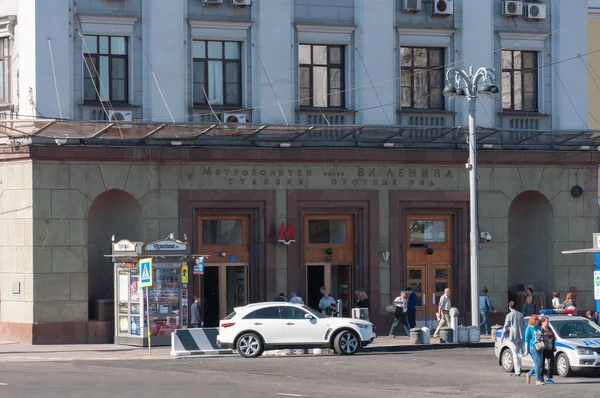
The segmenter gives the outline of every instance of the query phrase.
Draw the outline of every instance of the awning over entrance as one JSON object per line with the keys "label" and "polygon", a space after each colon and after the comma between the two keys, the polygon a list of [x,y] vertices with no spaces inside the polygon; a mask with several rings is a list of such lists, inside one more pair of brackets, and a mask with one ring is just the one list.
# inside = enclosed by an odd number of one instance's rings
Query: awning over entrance
{"label": "awning over entrance", "polygon": [[[174,124],[107,121],[20,120],[0,120],[0,144],[9,145],[97,145],[196,146],[267,147],[322,147],[419,148],[462,149],[467,147],[468,128],[460,126],[400,126],[302,125],[204,124],[178,123]],[[596,150],[600,130],[546,130],[477,128],[477,144],[486,149],[588,150]]]}

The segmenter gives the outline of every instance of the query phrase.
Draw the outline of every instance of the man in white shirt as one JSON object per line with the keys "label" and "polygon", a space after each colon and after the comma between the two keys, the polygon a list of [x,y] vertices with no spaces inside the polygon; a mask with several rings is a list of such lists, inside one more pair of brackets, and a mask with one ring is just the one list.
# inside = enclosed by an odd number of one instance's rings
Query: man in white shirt
{"label": "man in white shirt", "polygon": [[446,288],[443,295],[440,298],[438,310],[439,322],[433,336],[435,338],[439,337],[439,332],[441,328],[446,326],[450,326],[450,319],[449,312],[451,308],[450,293],[450,289]]}
{"label": "man in white shirt", "polygon": [[297,296],[295,292],[291,292],[290,296],[291,296],[289,303],[299,304],[303,305],[304,303],[303,299],[301,297]]}
{"label": "man in white shirt", "polygon": [[389,336],[391,337],[395,337],[394,333],[396,326],[401,322],[408,337],[410,334],[410,328],[408,323],[407,314],[407,306],[406,293],[403,289],[398,297],[397,296],[392,305],[396,306],[395,318],[393,323],[390,329]]}
{"label": "man in white shirt", "polygon": [[329,316],[329,317],[333,316],[334,309],[333,306],[336,302],[336,300],[331,296],[329,292],[324,289],[322,289],[323,293],[323,297],[321,299],[319,303],[319,309],[321,309],[323,315]]}

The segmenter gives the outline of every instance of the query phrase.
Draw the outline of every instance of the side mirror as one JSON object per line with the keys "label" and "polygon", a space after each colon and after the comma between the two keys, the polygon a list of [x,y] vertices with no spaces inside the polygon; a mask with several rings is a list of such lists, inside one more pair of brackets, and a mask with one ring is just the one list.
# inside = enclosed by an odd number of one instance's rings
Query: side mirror
{"label": "side mirror", "polygon": [[307,319],[313,319],[313,316],[312,315],[307,313],[308,314],[305,314],[304,318]]}

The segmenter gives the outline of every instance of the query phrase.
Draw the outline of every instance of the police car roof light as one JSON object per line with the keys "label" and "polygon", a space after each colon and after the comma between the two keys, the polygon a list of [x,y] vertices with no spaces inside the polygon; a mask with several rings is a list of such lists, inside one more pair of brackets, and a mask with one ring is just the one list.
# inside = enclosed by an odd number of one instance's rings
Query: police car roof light
{"label": "police car roof light", "polygon": [[540,315],[571,315],[575,314],[575,309],[571,308],[567,308],[569,309],[544,309],[540,311]]}

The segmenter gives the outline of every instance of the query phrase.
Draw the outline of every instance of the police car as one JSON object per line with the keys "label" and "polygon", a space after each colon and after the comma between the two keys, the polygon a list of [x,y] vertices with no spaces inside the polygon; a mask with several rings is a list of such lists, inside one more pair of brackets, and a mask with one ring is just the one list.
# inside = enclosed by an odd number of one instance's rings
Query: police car
{"label": "police car", "polygon": [[[555,354],[556,374],[563,377],[569,377],[575,372],[589,370],[600,371],[600,327],[585,318],[574,315],[574,308],[564,310],[542,310],[539,315],[548,317],[550,326],[556,337],[556,350]],[[494,348],[498,363],[507,372],[512,372],[514,368],[514,359],[510,347],[513,344],[506,339],[502,341],[503,329],[497,331],[494,337],[495,344]],[[530,355],[522,358],[523,368],[533,368],[533,361]],[[526,329],[529,317],[525,317],[525,327]]]}

